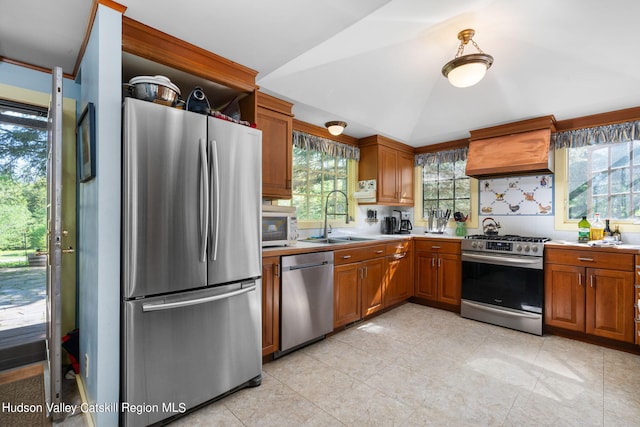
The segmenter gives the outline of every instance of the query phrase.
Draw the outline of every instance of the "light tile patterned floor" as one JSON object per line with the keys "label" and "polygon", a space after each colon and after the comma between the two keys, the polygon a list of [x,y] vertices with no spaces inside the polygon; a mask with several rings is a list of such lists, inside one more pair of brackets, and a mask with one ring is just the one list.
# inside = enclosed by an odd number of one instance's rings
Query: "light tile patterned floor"
{"label": "light tile patterned floor", "polygon": [[554,336],[540,337],[461,318],[456,314],[414,304],[406,304],[380,316],[263,366],[263,381],[260,387],[243,390],[174,422],[176,426],[490,426],[640,426],[640,356],[617,351]]}

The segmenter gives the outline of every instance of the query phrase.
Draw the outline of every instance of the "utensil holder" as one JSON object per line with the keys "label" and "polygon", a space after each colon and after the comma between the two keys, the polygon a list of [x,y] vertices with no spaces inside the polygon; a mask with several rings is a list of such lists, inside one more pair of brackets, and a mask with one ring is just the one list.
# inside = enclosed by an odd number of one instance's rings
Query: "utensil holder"
{"label": "utensil holder", "polygon": [[456,226],[455,235],[458,236],[466,236],[466,231],[467,233],[466,227],[466,223],[464,222],[456,222]]}

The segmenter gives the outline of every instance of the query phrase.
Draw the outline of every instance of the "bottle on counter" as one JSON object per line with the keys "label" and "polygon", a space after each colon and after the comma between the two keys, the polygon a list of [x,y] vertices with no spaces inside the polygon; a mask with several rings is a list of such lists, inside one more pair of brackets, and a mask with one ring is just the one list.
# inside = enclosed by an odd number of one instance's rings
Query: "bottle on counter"
{"label": "bottle on counter", "polygon": [[605,226],[603,230],[603,240],[613,240],[613,233],[610,227],[610,221],[609,219],[605,219]]}
{"label": "bottle on counter", "polygon": [[603,223],[600,219],[600,214],[595,212],[594,220],[591,224],[590,231],[590,240],[603,240],[604,234],[604,229],[605,227]]}
{"label": "bottle on counter", "polygon": [[617,224],[612,234],[613,237],[616,242],[620,242],[622,241],[621,236],[621,234],[619,230],[619,226]]}
{"label": "bottle on counter", "polygon": [[587,219],[584,215],[581,220],[578,224],[578,242],[586,243],[589,241],[590,235],[590,224]]}

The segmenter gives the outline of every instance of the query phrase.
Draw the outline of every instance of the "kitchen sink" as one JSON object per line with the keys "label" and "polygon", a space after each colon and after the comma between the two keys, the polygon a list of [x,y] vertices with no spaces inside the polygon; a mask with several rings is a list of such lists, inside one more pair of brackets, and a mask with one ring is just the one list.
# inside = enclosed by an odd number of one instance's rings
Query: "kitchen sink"
{"label": "kitchen sink", "polygon": [[353,242],[369,241],[376,240],[373,238],[369,238],[353,236],[338,236],[340,237],[335,237],[315,239],[311,238],[302,240],[309,243],[326,244],[343,244]]}

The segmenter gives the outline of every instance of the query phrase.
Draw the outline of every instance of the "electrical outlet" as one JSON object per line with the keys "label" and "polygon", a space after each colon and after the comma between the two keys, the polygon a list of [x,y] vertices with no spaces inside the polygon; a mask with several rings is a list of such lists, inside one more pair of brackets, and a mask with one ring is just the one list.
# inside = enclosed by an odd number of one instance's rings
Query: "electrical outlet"
{"label": "electrical outlet", "polygon": [[85,378],[88,378],[89,376],[89,356],[86,352],[85,354]]}

